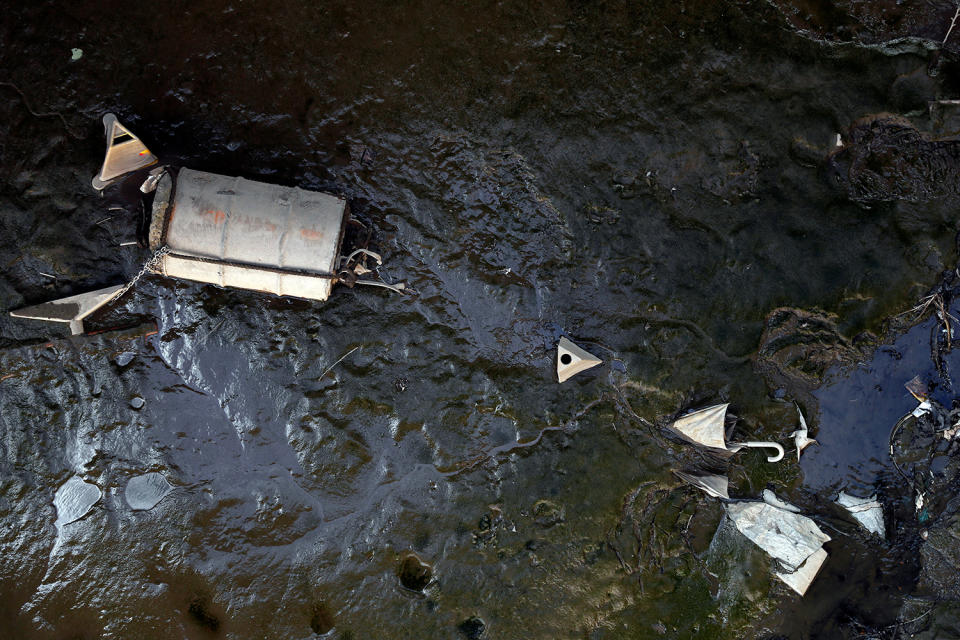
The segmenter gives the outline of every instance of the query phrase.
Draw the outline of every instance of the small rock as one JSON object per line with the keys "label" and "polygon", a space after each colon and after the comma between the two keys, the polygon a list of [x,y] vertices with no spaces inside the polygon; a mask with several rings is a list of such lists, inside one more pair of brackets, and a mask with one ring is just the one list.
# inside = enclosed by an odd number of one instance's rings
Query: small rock
{"label": "small rock", "polygon": [[533,507],[533,514],[536,524],[542,527],[548,528],[565,521],[565,513],[564,509],[548,500],[538,500]]}
{"label": "small rock", "polygon": [[57,490],[53,503],[57,512],[56,527],[60,527],[78,520],[85,516],[102,496],[102,492],[96,485],[85,482],[80,476],[73,476]]}
{"label": "small rock", "polygon": [[142,397],[138,396],[134,396],[130,401],[130,407],[135,410],[139,410],[145,405],[145,401]]}
{"label": "small rock", "polygon": [[432,567],[428,564],[424,562],[413,552],[408,552],[401,562],[398,574],[399,580],[404,587],[413,591],[422,591],[429,584],[432,579]]}
{"label": "small rock", "polygon": [[484,621],[480,617],[473,616],[462,622],[458,625],[458,630],[469,640],[480,640],[484,635],[486,629]]}
{"label": "small rock", "polygon": [[127,366],[133,360],[135,356],[135,352],[126,351],[118,354],[115,359],[116,364],[121,367]]}

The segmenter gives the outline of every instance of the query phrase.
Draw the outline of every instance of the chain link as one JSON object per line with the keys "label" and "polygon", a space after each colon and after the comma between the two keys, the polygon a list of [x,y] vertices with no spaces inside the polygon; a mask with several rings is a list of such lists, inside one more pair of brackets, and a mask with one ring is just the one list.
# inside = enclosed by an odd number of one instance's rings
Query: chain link
{"label": "chain link", "polygon": [[128,292],[142,277],[152,269],[159,264],[164,255],[168,254],[170,250],[169,246],[164,245],[157,250],[150,259],[146,261],[139,272],[113,297],[113,300],[118,299]]}

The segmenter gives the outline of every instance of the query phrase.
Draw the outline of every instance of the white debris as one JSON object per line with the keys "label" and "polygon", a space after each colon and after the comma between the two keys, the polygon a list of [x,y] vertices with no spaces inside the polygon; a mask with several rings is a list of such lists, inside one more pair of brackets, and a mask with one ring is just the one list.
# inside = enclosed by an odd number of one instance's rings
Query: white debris
{"label": "white debris", "polygon": [[776,577],[785,583],[799,595],[803,596],[816,576],[829,554],[821,547],[807,558],[803,565],[794,572],[790,573],[775,572]]}
{"label": "white debris", "polygon": [[943,431],[942,434],[943,438],[947,440],[951,440],[955,438],[960,432],[960,421],[951,427]]}
{"label": "white debris", "polygon": [[915,418],[919,418],[923,415],[931,412],[932,406],[929,401],[923,401],[913,410],[912,414]]}
{"label": "white debris", "polygon": [[77,61],[81,59],[83,55],[83,50],[79,48],[71,48],[71,61]]}
{"label": "white debris", "polygon": [[805,448],[811,444],[819,444],[816,440],[808,437],[808,428],[804,417],[798,405],[796,405],[801,427],[790,434],[794,439],[795,444],[797,451],[797,458],[799,463],[801,453]]}
{"label": "white debris", "polygon": [[680,471],[674,471],[674,474],[683,481],[699,488],[710,496],[729,500],[728,487],[729,483],[727,477],[711,474],[691,474]]}
{"label": "white debris", "polygon": [[878,535],[883,539],[885,536],[885,530],[882,506],[877,500],[876,494],[868,498],[858,498],[841,491],[836,502],[848,510],[854,518],[867,530]]}
{"label": "white debris", "polygon": [[102,492],[96,485],[85,482],[80,476],[74,476],[65,482],[56,492],[53,503],[57,512],[56,526],[60,528],[85,516],[102,496]]}
{"label": "white debris", "polygon": [[765,489],[762,493],[762,497],[765,503],[778,508],[795,513],[800,513],[801,509],[778,498],[771,489]]}
{"label": "white debris", "polygon": [[728,404],[720,404],[699,410],[686,415],[674,421],[671,428],[684,437],[694,443],[713,448],[727,450],[724,431],[724,419]]}
{"label": "white debris", "polygon": [[172,487],[162,474],[153,472],[131,478],[127,484],[125,491],[125,499],[132,510],[148,510],[154,507],[167,495],[172,491]]}
{"label": "white debris", "polygon": [[560,383],[581,372],[602,364],[602,360],[578,346],[565,337],[561,337],[557,346],[557,358],[556,367],[558,378]]}
{"label": "white debris", "polygon": [[815,552],[832,538],[822,532],[813,520],[805,516],[773,506],[764,502],[739,502],[726,505],[727,512],[739,531],[769,554],[785,565],[791,572],[795,571]]}

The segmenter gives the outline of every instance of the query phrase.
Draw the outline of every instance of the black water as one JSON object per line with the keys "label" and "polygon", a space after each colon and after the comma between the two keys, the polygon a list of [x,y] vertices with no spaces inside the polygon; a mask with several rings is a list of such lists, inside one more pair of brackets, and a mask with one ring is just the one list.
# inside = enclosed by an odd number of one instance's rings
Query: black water
{"label": "black water", "polygon": [[[383,277],[409,283],[411,295],[342,288],[324,305],[148,277],[96,326],[154,326],[77,338],[38,323],[0,317],[0,559],[0,629],[15,638],[593,637],[856,637],[894,633],[905,598],[917,593],[919,533],[884,448],[891,426],[915,404],[901,385],[918,373],[935,379],[943,403],[953,396],[930,361],[931,318],[903,334],[884,334],[884,320],[908,309],[957,262],[958,114],[946,100],[958,98],[955,36],[939,49],[953,13],[951,3],[772,3],[754,2],[465,4],[279,3],[255,5],[219,1],[157,5],[40,3],[7,9],[0,24],[0,306],[4,310],[128,280],[150,255],[133,245],[140,213],[118,189],[97,197],[88,185],[103,155],[99,116],[112,110],[167,163],[344,194],[386,258]],[[821,445],[772,465],[754,451],[733,458],[732,493],[752,498],[768,485],[815,517],[833,538],[825,570],[802,600],[773,579],[764,553],[717,529],[723,512],[716,502],[679,485],[669,471],[699,458],[659,428],[678,410],[729,400],[741,420],[737,433],[788,442],[800,402]],[[813,359],[786,362],[787,348],[759,358],[768,316],[782,306],[828,317],[837,337]],[[830,504],[839,490],[882,495],[891,521],[889,541],[873,540]],[[57,532],[52,499],[58,486],[77,473],[105,494],[87,517]],[[605,366],[557,386],[553,358],[558,336],[566,335],[606,360]],[[122,498],[127,479],[149,471],[163,472],[175,490],[150,512],[132,512]],[[781,340],[810,346],[801,322]]]}

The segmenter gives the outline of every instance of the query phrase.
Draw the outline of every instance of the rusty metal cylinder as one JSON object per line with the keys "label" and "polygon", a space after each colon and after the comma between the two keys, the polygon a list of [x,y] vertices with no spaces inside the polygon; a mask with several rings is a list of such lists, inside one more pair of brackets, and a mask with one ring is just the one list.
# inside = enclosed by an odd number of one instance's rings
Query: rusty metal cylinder
{"label": "rusty metal cylinder", "polygon": [[327,300],[336,277],[344,226],[349,215],[346,200],[333,195],[182,168],[175,176],[168,172],[159,181],[154,202],[150,232],[150,245],[155,250],[165,245],[169,250],[157,267],[157,271],[171,277],[315,300]]}

